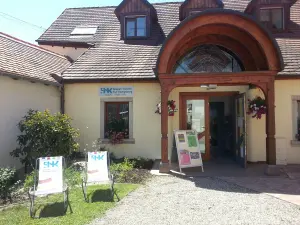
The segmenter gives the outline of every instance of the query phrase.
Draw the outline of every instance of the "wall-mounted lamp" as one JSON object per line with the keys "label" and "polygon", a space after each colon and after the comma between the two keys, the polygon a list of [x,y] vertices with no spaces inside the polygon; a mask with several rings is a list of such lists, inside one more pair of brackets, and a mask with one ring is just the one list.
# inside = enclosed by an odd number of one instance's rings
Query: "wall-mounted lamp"
{"label": "wall-mounted lamp", "polygon": [[217,85],[215,84],[210,84],[208,85],[200,85],[201,88],[206,88],[207,90],[216,89],[217,87]]}

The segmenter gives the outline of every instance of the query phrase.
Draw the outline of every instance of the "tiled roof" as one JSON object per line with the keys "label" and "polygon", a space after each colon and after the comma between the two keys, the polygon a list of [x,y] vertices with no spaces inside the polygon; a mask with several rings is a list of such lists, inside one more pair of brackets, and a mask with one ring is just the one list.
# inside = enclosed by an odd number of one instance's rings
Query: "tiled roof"
{"label": "tiled roof", "polygon": [[18,78],[22,78],[29,79],[33,81],[39,81],[44,83],[58,85],[57,81],[49,74],[54,73],[59,75],[71,64],[65,57],[49,51],[37,46],[20,40],[12,37],[6,34],[0,32],[0,74],[5,75],[12,76]]}
{"label": "tiled roof", "polygon": [[[152,34],[150,40],[142,41],[126,41],[120,40],[120,23],[114,13],[115,7],[68,8],[59,17],[37,41],[40,42],[62,41],[95,43],[95,46],[91,48],[84,54],[69,68],[64,72],[63,77],[66,79],[87,79],[134,78],[154,78],[155,74],[154,70],[158,54],[162,44],[170,32],[180,23],[179,18],[179,8],[182,2],[162,3],[153,4],[157,12],[158,19],[158,23],[152,27]],[[280,73],[281,75],[292,74],[290,75],[300,74],[299,62],[300,58],[300,48],[299,44],[300,40],[300,0],[299,0],[291,7],[291,12],[290,33],[284,37],[277,35],[277,40],[283,55],[285,69]],[[70,37],[70,34],[77,25],[95,25],[99,26],[95,35],[91,38],[78,38]],[[224,8],[231,9],[243,12],[251,0],[223,0]]]}

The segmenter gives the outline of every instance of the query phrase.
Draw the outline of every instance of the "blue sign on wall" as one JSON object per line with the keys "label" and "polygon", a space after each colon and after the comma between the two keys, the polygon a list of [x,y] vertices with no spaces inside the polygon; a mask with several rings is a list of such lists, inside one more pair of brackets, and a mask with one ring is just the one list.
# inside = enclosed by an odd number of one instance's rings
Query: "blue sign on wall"
{"label": "blue sign on wall", "polygon": [[128,86],[126,87],[122,86],[120,87],[101,87],[99,90],[99,95],[102,96],[110,96],[117,97],[115,96],[129,97],[133,97],[133,87]]}

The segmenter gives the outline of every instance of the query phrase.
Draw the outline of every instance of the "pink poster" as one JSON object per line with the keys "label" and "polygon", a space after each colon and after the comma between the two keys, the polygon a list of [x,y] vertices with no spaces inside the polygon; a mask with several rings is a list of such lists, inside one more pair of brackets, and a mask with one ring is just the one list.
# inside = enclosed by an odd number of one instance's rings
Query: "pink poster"
{"label": "pink poster", "polygon": [[180,150],[180,164],[183,165],[189,165],[191,164],[191,160],[190,155],[188,150]]}

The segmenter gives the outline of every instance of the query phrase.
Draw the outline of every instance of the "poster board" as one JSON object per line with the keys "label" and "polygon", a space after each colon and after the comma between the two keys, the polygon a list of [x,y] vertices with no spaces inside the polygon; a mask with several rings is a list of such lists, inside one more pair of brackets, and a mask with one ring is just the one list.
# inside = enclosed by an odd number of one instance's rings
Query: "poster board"
{"label": "poster board", "polygon": [[178,160],[180,171],[181,173],[182,169],[182,168],[201,167],[202,167],[202,172],[204,172],[203,165],[200,148],[197,135],[197,131],[193,130],[175,130],[174,133],[177,150]]}

